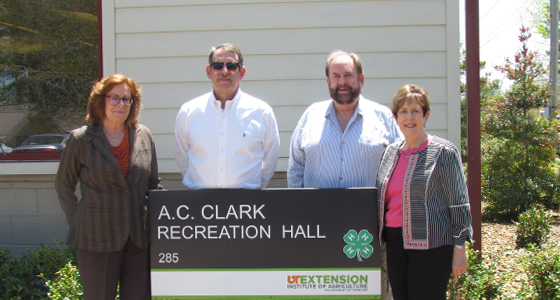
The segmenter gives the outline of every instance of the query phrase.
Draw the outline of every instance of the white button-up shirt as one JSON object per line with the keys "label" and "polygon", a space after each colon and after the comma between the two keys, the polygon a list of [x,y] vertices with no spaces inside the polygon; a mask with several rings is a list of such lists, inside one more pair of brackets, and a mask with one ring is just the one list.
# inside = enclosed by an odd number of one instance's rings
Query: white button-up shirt
{"label": "white button-up shirt", "polygon": [[177,116],[175,128],[176,162],[183,176],[183,184],[192,189],[211,188],[241,188],[254,189],[266,187],[277,166],[280,142],[276,120],[272,108],[263,101],[238,90],[234,98],[227,101],[223,111],[220,100],[216,100],[213,92],[205,94],[183,104]]}
{"label": "white button-up shirt", "polygon": [[402,134],[398,127],[390,109],[360,96],[359,101],[353,116],[344,131],[339,126],[332,99],[313,104],[305,111],[293,133],[291,141],[291,149],[288,170],[288,186],[292,188],[337,188],[360,187],[374,187],[379,166],[383,152],[388,145],[402,139]]}

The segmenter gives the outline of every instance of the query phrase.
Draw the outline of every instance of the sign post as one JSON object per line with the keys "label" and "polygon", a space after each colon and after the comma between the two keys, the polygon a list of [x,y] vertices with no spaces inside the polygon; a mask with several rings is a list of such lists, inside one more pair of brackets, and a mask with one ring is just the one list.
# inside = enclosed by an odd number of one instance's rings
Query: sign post
{"label": "sign post", "polygon": [[350,189],[303,189],[233,190],[216,189],[202,190],[153,190],[149,192],[150,212],[152,299],[380,299],[381,289],[376,190],[371,188]]}

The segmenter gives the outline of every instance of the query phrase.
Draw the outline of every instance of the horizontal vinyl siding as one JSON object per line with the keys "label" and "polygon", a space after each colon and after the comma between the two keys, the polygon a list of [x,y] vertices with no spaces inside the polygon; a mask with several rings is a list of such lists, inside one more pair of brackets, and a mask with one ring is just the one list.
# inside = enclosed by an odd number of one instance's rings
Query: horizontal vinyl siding
{"label": "horizontal vinyl siding", "polygon": [[[240,4],[263,3],[269,2],[282,3],[287,3],[302,2],[295,0],[273,0],[275,1],[265,0],[158,0],[157,4],[161,7],[168,6],[198,5],[223,4]],[[154,6],[154,0],[115,0],[115,7],[118,8],[145,7],[150,7]],[[307,0],[304,2],[319,2],[323,3],[334,2],[341,2],[334,0]],[[391,0],[394,1],[411,2],[416,1],[414,0]],[[358,0],[352,2],[363,2],[370,1],[372,0]],[[415,0],[417,1],[422,1],[424,0]]]}
{"label": "horizontal vinyl siding", "polygon": [[226,31],[266,28],[341,28],[368,26],[390,26],[444,24],[446,20],[445,1],[343,1],[333,2],[327,1],[319,2],[297,1],[282,3],[275,2],[269,3],[264,3],[240,4],[182,5],[166,7],[128,8],[116,9],[115,14],[115,27],[117,33],[158,32],[226,30]]}
{"label": "horizontal vinyl siding", "polygon": [[[370,78],[392,78],[399,79],[405,77],[423,77],[442,78],[446,76],[445,52],[387,52],[385,53],[361,53],[360,57],[363,62],[364,73]],[[242,81],[281,80],[294,80],[325,79],[324,67],[327,54],[293,54],[291,55],[256,55],[244,57],[247,71]],[[131,59],[122,59],[117,61],[117,70],[126,74],[138,74],[133,78],[139,82],[160,83],[177,81],[181,82],[196,81],[207,81],[210,90],[211,84],[206,76],[204,63],[198,63],[203,57],[195,58],[183,58]]]}
{"label": "horizontal vinyl siding", "polygon": [[[249,49],[241,49],[245,56],[264,54],[269,55],[300,54],[315,54],[350,45],[356,44],[357,40],[362,38],[367,39],[353,51],[366,52],[390,52],[445,51],[445,40],[440,38],[445,36],[445,25],[415,25],[411,26],[334,28],[261,29],[257,29],[232,31],[227,33],[227,39],[236,41],[241,45],[250,45]],[[164,32],[119,34],[116,39],[118,44],[127,45],[117,49],[117,57],[122,58],[155,58],[166,57],[205,56],[211,46],[222,42],[224,34],[222,30],[204,31]]]}
{"label": "horizontal vinyl siding", "polygon": [[[329,94],[325,77],[320,79],[298,80],[280,80],[256,81],[242,80],[242,90],[250,91],[253,96],[263,99],[273,107],[286,106],[308,106],[317,101],[329,99]],[[168,108],[177,111],[184,102],[211,90],[211,86],[208,80],[197,82],[142,83],[143,92],[142,96],[144,100],[143,105],[144,109],[161,109]],[[362,91],[363,95],[369,99],[388,106],[397,90],[405,83],[413,83],[430,88],[431,103],[446,104],[446,78],[415,78],[403,77],[398,80],[383,78],[370,78],[368,71]]]}
{"label": "horizontal vinyl siding", "polygon": [[[140,122],[150,128],[155,137],[161,172],[175,172],[173,131],[175,118],[179,108],[184,102],[209,91],[211,84],[205,73],[208,52],[212,46],[227,42],[237,44],[243,52],[247,72],[241,84],[241,90],[264,100],[272,106],[277,117],[281,141],[279,171],[286,171],[291,134],[304,110],[312,103],[329,98],[324,71],[326,56],[336,48],[358,53],[364,64],[365,83],[361,93],[367,98],[388,105],[398,88],[407,83],[418,83],[430,92],[433,111],[427,126],[429,132],[447,138],[449,117],[448,104],[450,94],[459,97],[459,92],[449,92],[449,70],[448,35],[446,2],[453,0],[419,1],[261,1],[125,0],[103,0],[114,7],[112,14],[104,14],[105,36],[109,30],[115,34],[103,39],[115,48],[104,47],[108,61],[105,69],[131,76],[143,87],[143,107]],[[450,51],[459,51],[459,45]]]}

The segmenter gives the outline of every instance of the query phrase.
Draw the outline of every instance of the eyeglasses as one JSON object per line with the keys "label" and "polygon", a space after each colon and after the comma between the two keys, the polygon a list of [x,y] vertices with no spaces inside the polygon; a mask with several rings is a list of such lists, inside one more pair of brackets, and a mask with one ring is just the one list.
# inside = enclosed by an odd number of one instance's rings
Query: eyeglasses
{"label": "eyeglasses", "polygon": [[210,64],[214,70],[222,70],[225,64],[229,72],[230,71],[234,71],[238,69],[240,65],[239,63],[235,62],[226,62],[228,63],[220,62],[213,62]]}
{"label": "eyeglasses", "polygon": [[115,95],[112,95],[108,96],[104,96],[109,99],[109,104],[116,106],[122,101],[123,105],[127,107],[130,107],[132,104],[133,103],[133,99],[128,97],[123,97],[121,98]]}

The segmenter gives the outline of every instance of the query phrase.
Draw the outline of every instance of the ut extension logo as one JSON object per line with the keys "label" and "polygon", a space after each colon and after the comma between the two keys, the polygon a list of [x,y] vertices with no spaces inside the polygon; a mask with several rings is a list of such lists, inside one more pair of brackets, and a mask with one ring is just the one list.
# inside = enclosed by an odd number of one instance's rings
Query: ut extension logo
{"label": "ut extension logo", "polygon": [[299,278],[302,276],[287,276],[288,280],[287,279],[289,285],[290,284],[298,284],[299,282]]}
{"label": "ut extension logo", "polygon": [[373,252],[373,247],[369,244],[373,241],[373,237],[367,230],[362,229],[359,234],[354,230],[349,230],[347,234],[344,236],[344,240],[347,244],[343,250],[347,257],[352,259],[356,256],[361,263],[362,257],[365,259],[369,258]]}

